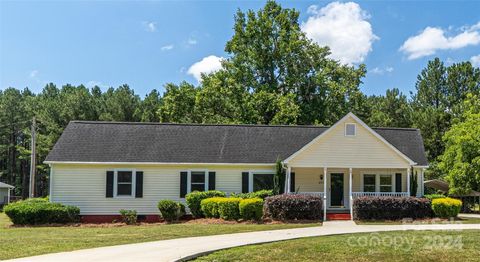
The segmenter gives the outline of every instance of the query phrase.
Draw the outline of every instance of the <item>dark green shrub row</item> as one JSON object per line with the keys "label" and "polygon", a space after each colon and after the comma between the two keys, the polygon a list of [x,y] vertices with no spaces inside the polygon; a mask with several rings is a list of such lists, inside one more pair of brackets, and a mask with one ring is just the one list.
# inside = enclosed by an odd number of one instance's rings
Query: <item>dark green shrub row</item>
{"label": "dark green shrub row", "polygon": [[73,206],[63,205],[59,203],[51,203],[44,199],[30,199],[16,202],[7,205],[4,209],[5,214],[9,217],[14,224],[19,225],[31,225],[55,223],[61,223],[61,224],[77,222],[80,220],[80,208]]}
{"label": "dark green shrub row", "polygon": [[259,190],[259,191],[247,193],[233,193],[232,192],[231,197],[235,197],[239,198],[246,199],[256,198],[265,199],[266,197],[273,196],[273,190]]}
{"label": "dark green shrub row", "polygon": [[459,213],[461,209],[462,205],[462,201],[457,199],[449,198],[445,197],[443,198],[437,198],[433,200],[432,201],[432,208],[434,212],[435,215],[441,218],[456,218]]}
{"label": "dark green shrub row", "polygon": [[407,197],[372,197],[369,196],[365,197],[360,197],[355,199],[353,203],[353,212],[355,220],[398,220],[406,218],[412,218],[412,219],[432,217],[433,214],[430,200],[425,198]]}
{"label": "dark green shrub row", "polygon": [[215,190],[210,190],[212,191],[207,191],[203,192],[195,191],[190,193],[186,195],[185,199],[190,211],[194,217],[198,218],[203,216],[203,214],[201,210],[201,201],[208,198],[217,197],[225,197],[226,195],[224,192]]}
{"label": "dark green shrub row", "polygon": [[166,221],[169,222],[176,221],[180,218],[185,214],[185,207],[186,206],[181,203],[176,202],[172,200],[160,200],[158,203],[158,208],[160,212],[161,217]]}
{"label": "dark green shrub row", "polygon": [[295,194],[283,194],[266,198],[263,209],[265,218],[269,218],[275,220],[321,220],[323,217],[323,205],[322,198],[318,196]]}

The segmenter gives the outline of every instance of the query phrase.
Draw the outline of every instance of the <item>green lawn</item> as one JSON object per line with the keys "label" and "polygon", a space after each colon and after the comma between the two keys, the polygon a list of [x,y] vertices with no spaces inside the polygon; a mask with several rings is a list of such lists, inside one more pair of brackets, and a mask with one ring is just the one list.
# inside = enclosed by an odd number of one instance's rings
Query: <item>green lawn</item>
{"label": "green lawn", "polygon": [[268,230],[303,227],[321,225],[317,223],[307,224],[194,224],[190,223],[186,224],[172,224],[168,225],[160,224],[133,226],[101,227],[8,227],[11,223],[4,213],[0,213],[0,260],[21,257],[37,255],[48,253],[122,244],[195,236],[199,236]]}
{"label": "green lawn", "polygon": [[[462,231],[402,231],[378,233],[343,235],[308,238],[234,248],[216,252],[197,259],[199,261],[307,261],[443,261],[447,262],[458,261],[479,261],[480,253],[478,246],[480,242],[480,230],[466,230]],[[370,241],[380,239],[381,242]],[[390,243],[398,243],[397,245]]]}

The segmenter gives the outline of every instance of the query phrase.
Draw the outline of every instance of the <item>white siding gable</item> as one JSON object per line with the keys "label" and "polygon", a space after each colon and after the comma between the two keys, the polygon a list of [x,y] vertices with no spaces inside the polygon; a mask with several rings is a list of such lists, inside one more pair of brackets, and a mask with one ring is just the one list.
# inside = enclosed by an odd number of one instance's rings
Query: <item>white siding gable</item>
{"label": "white siding gable", "polygon": [[[315,141],[304,148],[290,159],[287,159],[289,166],[296,167],[318,167],[322,166],[331,167],[374,168],[405,168],[409,166],[409,161],[404,157],[366,128],[350,114],[341,120]],[[345,136],[345,123],[356,123],[356,134],[353,136]]]}

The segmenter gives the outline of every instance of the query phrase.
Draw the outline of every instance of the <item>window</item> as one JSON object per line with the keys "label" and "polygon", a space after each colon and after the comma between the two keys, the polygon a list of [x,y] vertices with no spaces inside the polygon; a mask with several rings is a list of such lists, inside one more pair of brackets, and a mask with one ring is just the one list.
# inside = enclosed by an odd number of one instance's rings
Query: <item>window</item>
{"label": "window", "polygon": [[274,175],[273,174],[265,173],[259,173],[255,174],[254,172],[253,177],[253,192],[261,190],[269,190],[273,189],[274,185],[273,179]]}
{"label": "window", "polygon": [[192,171],[191,174],[191,192],[196,191],[205,191],[206,185],[206,172],[202,171]]}
{"label": "window", "polygon": [[115,196],[134,196],[135,172],[130,170],[129,171],[125,170],[119,170],[115,172]]}
{"label": "window", "polygon": [[363,187],[364,187],[363,191],[366,192],[375,192],[376,190],[376,175],[374,174],[364,174],[363,179]]}
{"label": "window", "polygon": [[356,124],[348,123],[345,126],[345,136],[355,136],[356,134]]}
{"label": "window", "polygon": [[392,192],[392,176],[390,175],[380,175],[380,192]]}

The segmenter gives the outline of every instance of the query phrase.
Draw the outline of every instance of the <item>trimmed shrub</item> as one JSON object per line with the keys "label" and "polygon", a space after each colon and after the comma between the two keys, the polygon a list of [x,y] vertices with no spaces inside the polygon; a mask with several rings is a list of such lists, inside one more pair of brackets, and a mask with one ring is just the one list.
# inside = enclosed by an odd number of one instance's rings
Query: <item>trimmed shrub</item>
{"label": "trimmed shrub", "polygon": [[178,203],[172,200],[160,200],[157,205],[160,212],[161,217],[166,221],[169,222],[175,221],[177,220],[185,214],[185,207],[182,203]]}
{"label": "trimmed shrub", "polygon": [[203,215],[207,218],[219,218],[220,216],[218,206],[219,199],[224,199],[220,197],[215,197],[213,198],[208,198],[201,201],[201,209],[203,213]]}
{"label": "trimmed shrub", "polygon": [[210,190],[212,191],[207,191],[203,192],[195,191],[190,193],[186,195],[186,202],[193,216],[197,218],[202,217],[203,215],[201,208],[201,201],[204,199],[215,197],[225,197],[226,195],[224,192],[215,190]]}
{"label": "trimmed shrub", "polygon": [[441,194],[427,194],[429,195],[425,195],[424,197],[431,200],[439,198],[443,198],[447,197]]}
{"label": "trimmed shrub", "polygon": [[245,220],[259,220],[262,218],[263,214],[263,200],[260,198],[253,198],[249,199],[244,199],[240,201],[239,206],[239,210],[241,218]]}
{"label": "trimmed shrub", "polygon": [[240,198],[235,198],[232,197],[228,198],[217,198],[218,208],[219,217],[226,220],[238,220],[240,217],[239,208],[239,204],[242,199]]}
{"label": "trimmed shrub", "polygon": [[437,198],[433,200],[432,201],[432,208],[435,215],[441,218],[448,218],[457,217],[457,216],[461,209],[462,205],[462,201],[456,199],[445,197],[443,198]]}
{"label": "trimmed shrub", "polygon": [[119,211],[120,215],[121,215],[122,219],[123,222],[128,225],[132,225],[137,223],[137,211],[135,210],[125,210],[123,209]]}
{"label": "trimmed shrub", "polygon": [[80,210],[78,207],[49,202],[45,199],[29,199],[8,204],[4,207],[4,211],[14,224],[19,225],[33,225],[54,223],[58,223],[62,224],[78,222],[80,218]]}
{"label": "trimmed shrub", "polygon": [[235,197],[244,199],[257,198],[265,199],[266,197],[273,196],[273,190],[259,190],[259,191],[247,193],[233,193],[232,192],[231,197]]}
{"label": "trimmed shrub", "polygon": [[360,197],[355,199],[353,203],[354,220],[398,220],[406,218],[412,218],[412,219],[433,217],[432,216],[431,200],[425,198],[407,197],[373,197],[368,196],[364,197]]}
{"label": "trimmed shrub", "polygon": [[322,198],[318,196],[297,194],[283,194],[266,198],[263,207],[264,217],[276,220],[321,220],[323,216],[323,211]]}

